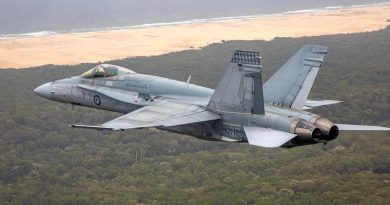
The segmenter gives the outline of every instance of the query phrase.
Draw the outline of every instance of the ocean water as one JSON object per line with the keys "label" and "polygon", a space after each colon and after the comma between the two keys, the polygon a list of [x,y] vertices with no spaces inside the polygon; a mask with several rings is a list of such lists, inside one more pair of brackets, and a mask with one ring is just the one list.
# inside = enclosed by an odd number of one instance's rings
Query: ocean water
{"label": "ocean water", "polygon": [[244,19],[253,18],[261,16],[284,15],[333,9],[339,9],[343,7],[358,7],[376,4],[389,4],[390,0],[328,0],[324,1],[312,0],[199,0],[32,0],[0,0],[0,38],[5,38],[19,36],[40,36],[51,35],[59,33],[71,33],[130,28],[136,28],[182,24],[190,24],[231,19]]}

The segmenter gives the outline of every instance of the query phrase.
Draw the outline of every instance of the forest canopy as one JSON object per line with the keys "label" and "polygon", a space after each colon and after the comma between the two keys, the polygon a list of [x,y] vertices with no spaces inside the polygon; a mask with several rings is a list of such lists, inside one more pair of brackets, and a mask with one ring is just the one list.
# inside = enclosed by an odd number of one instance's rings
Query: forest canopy
{"label": "forest canopy", "polygon": [[[385,204],[390,201],[390,147],[389,134],[384,132],[356,133],[345,132],[337,139],[325,145],[320,144],[289,149],[266,149],[243,144],[203,141],[187,136],[174,134],[154,129],[133,130],[122,132],[103,132],[68,128],[69,124],[80,122],[87,124],[97,124],[119,116],[119,114],[68,105],[49,101],[39,97],[32,92],[35,87],[46,82],[77,75],[102,62],[70,66],[49,65],[26,69],[0,69],[0,198],[1,204],[237,204]],[[106,62],[128,68],[138,73],[150,74],[184,81],[192,74],[192,83],[214,88],[223,73],[234,50],[238,49],[260,51],[263,58],[264,81],[304,44],[321,44],[329,47],[327,55],[310,95],[310,99],[324,99],[341,100],[345,103],[312,110],[318,114],[326,116],[333,121],[341,123],[376,124],[390,127],[390,28],[384,30],[366,33],[297,38],[278,38],[271,41],[229,41],[213,44],[198,50],[191,50],[150,57],[139,57]]]}

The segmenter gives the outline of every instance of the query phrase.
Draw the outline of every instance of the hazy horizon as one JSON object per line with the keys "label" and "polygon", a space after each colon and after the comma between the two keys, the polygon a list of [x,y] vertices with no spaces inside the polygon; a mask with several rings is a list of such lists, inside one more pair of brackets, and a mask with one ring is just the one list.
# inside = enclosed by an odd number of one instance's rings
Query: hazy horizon
{"label": "hazy horizon", "polygon": [[105,0],[37,0],[33,1],[27,0],[1,0],[2,4],[0,8],[0,35],[17,34],[44,31],[56,31],[88,29],[101,29],[111,27],[131,26],[144,24],[170,22],[209,18],[242,16],[251,15],[271,14],[304,9],[311,9],[335,6],[346,6],[385,2],[390,2],[389,0],[377,1],[379,0],[328,0],[324,2],[315,0],[248,0],[244,1],[236,0],[167,0],[163,1],[157,0],[145,0],[141,1],[133,0],[117,0],[113,1]]}

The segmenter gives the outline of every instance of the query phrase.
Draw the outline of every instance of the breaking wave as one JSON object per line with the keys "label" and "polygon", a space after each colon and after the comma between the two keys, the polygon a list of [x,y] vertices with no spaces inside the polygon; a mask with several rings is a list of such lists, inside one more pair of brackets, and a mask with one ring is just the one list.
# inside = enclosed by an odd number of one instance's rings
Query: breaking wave
{"label": "breaking wave", "polygon": [[380,2],[378,3],[374,3],[358,5],[346,6],[332,6],[320,8],[312,9],[308,9],[288,11],[280,13],[272,14],[249,15],[243,16],[232,16],[209,18],[199,19],[195,19],[180,21],[170,22],[150,23],[137,25],[125,26],[110,27],[100,28],[78,29],[65,30],[51,31],[43,31],[26,33],[18,34],[0,34],[0,39],[10,38],[29,37],[40,37],[53,35],[60,34],[66,34],[88,32],[104,31],[115,30],[132,29],[154,27],[158,27],[180,25],[197,24],[209,22],[216,22],[230,20],[244,20],[258,18],[264,18],[276,16],[291,15],[291,14],[308,13],[318,12],[330,10],[336,10],[346,8],[356,8],[373,6],[380,5],[390,5],[390,2]]}
{"label": "breaking wave", "polygon": [[40,31],[38,32],[34,32],[18,34],[12,34],[0,35],[0,38],[4,38],[21,37],[39,37],[53,35],[58,34],[57,32],[53,31]]}

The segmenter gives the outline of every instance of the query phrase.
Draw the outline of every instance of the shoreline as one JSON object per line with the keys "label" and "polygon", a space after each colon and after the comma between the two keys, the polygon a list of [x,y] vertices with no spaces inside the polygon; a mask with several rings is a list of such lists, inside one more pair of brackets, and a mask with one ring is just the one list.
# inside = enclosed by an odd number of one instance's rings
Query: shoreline
{"label": "shoreline", "polygon": [[309,9],[293,10],[279,13],[265,14],[257,14],[241,16],[227,16],[207,18],[193,19],[179,21],[169,22],[162,22],[139,24],[135,25],[121,26],[117,26],[101,28],[72,29],[70,30],[46,30],[15,34],[0,34],[0,39],[6,39],[28,37],[42,37],[55,35],[68,34],[89,33],[122,30],[133,29],[155,27],[173,26],[180,25],[194,25],[198,24],[207,23],[219,22],[229,20],[247,20],[259,18],[267,18],[279,16],[285,16],[295,14],[332,11],[342,9],[361,8],[386,5],[390,5],[390,2],[382,2],[380,3],[375,3],[358,5],[342,6],[337,6],[321,7]]}
{"label": "shoreline", "polygon": [[41,36],[0,37],[0,68],[24,68],[50,64],[70,65],[120,59],[139,56],[150,56],[191,49],[198,49],[209,44],[229,40],[271,40],[276,37],[297,37],[366,32],[383,29],[390,24],[390,3],[374,5],[326,8],[322,10],[304,10],[287,13],[239,17],[222,17],[218,20],[200,20],[188,23],[172,22],[167,25],[131,28],[122,28],[110,30],[69,33],[60,34],[52,33]]}

